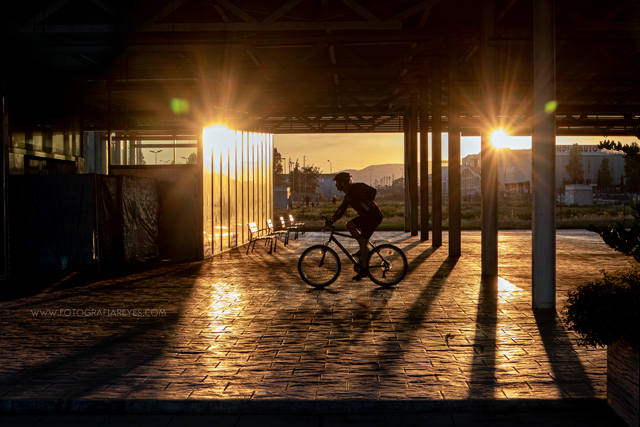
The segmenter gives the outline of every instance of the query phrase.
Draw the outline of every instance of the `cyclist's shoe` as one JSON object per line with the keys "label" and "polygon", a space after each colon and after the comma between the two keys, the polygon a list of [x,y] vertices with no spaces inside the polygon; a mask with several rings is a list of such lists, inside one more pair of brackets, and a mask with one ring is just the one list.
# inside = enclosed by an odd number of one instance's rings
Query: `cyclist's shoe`
{"label": "cyclist's shoe", "polygon": [[351,257],[360,259],[360,250],[357,251],[351,254]]}
{"label": "cyclist's shoe", "polygon": [[366,277],[368,277],[369,273],[369,272],[368,268],[361,268],[359,272],[351,279],[354,281],[358,281]]}

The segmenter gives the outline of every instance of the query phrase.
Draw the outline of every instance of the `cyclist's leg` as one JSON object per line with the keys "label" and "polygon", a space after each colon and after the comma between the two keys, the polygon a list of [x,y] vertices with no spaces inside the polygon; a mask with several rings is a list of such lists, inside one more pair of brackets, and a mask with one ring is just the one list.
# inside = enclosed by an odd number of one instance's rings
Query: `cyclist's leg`
{"label": "cyclist's leg", "polygon": [[358,242],[360,249],[360,265],[364,266],[367,258],[368,252],[368,239],[361,235],[359,229],[362,230],[364,226],[364,222],[363,217],[359,216],[352,220],[348,221],[346,225],[347,229],[350,233]]}

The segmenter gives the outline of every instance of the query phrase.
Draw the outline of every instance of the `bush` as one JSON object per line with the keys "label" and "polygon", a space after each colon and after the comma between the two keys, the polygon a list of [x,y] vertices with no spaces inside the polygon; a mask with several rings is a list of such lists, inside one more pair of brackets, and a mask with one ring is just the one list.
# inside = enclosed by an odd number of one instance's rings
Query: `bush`
{"label": "bush", "polygon": [[620,339],[626,340],[633,347],[637,349],[640,339],[640,315],[640,268],[635,267],[611,273],[602,270],[604,278],[582,285],[575,290],[569,292],[569,298],[566,306],[562,313],[565,322],[570,330],[577,332],[581,337],[578,343],[583,346],[602,347],[609,345]]}
{"label": "bush", "polygon": [[636,261],[640,262],[640,203],[636,203],[631,206],[631,212],[634,219],[629,225],[626,220],[618,221],[613,225],[602,227],[598,227],[593,224],[587,227],[588,231],[598,232],[606,244],[615,250],[634,257]]}

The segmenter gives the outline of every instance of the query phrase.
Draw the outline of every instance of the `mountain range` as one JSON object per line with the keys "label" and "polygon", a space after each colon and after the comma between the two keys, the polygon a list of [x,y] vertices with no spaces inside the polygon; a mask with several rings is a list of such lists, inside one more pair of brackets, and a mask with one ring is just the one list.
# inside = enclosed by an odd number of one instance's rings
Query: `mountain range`
{"label": "mountain range", "polygon": [[[353,169],[347,169],[340,172],[346,172],[351,174],[354,182],[363,182],[367,184],[371,183],[371,185],[375,184],[375,180],[381,181],[385,177],[393,177],[393,179],[398,179],[404,176],[404,165],[400,163],[393,163],[389,164],[373,165],[359,170]],[[431,161],[429,161],[429,174],[431,171]]]}

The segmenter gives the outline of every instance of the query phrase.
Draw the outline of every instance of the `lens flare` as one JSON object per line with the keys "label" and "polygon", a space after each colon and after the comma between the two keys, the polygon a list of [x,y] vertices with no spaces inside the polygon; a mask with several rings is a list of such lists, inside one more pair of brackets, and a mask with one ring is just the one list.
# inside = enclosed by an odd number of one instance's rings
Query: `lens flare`
{"label": "lens flare", "polygon": [[501,129],[497,129],[492,132],[490,136],[491,143],[494,147],[499,149],[503,148],[507,148],[509,145],[509,135],[505,130]]}
{"label": "lens flare", "polygon": [[179,115],[188,114],[189,112],[189,102],[187,99],[177,98],[172,98],[171,101],[171,109],[174,114]]}
{"label": "lens flare", "polygon": [[544,109],[545,109],[545,113],[550,114],[554,113],[556,111],[558,104],[559,103],[555,100],[553,100],[546,103]]}

